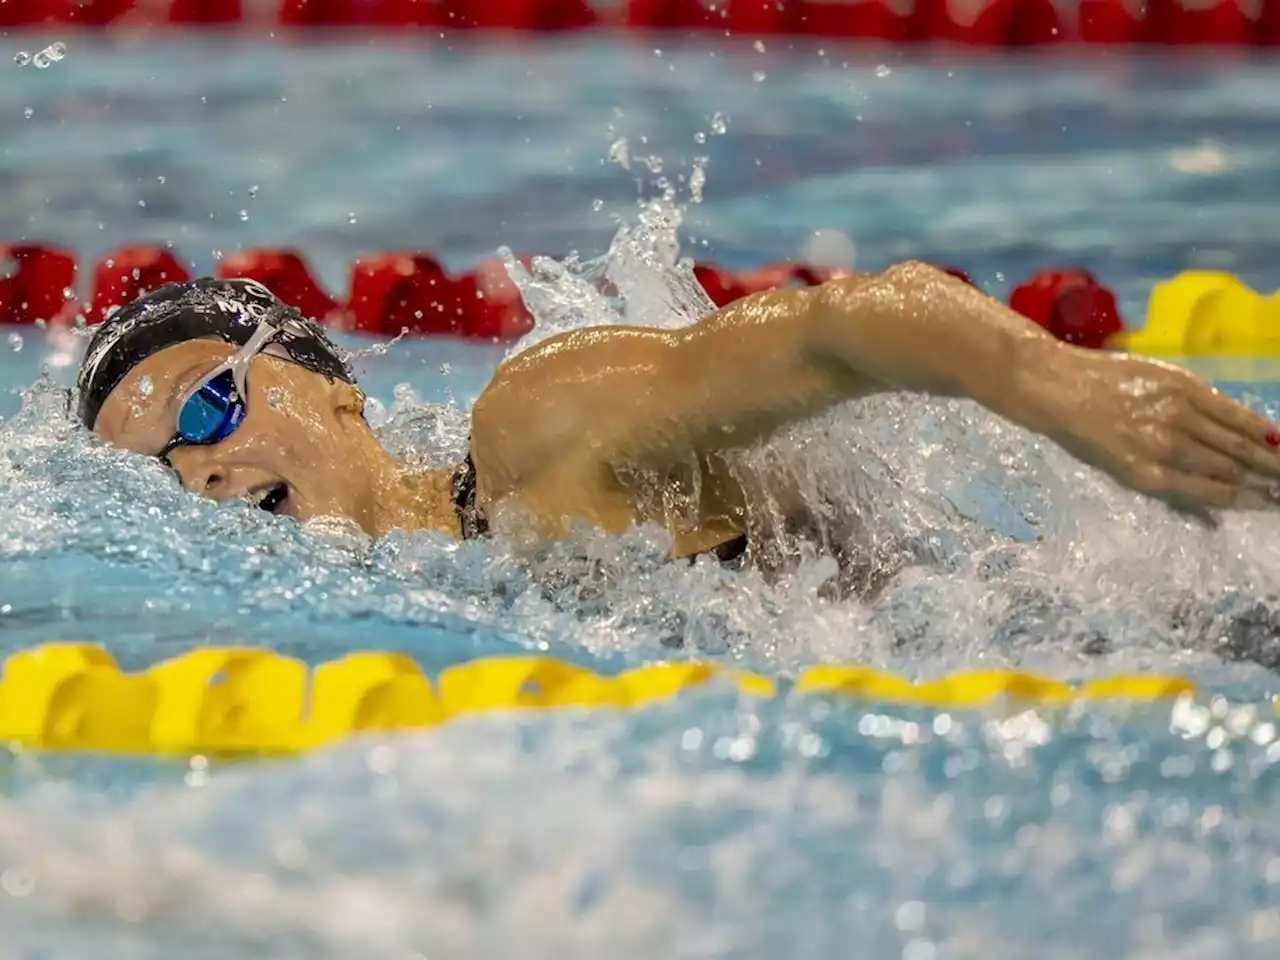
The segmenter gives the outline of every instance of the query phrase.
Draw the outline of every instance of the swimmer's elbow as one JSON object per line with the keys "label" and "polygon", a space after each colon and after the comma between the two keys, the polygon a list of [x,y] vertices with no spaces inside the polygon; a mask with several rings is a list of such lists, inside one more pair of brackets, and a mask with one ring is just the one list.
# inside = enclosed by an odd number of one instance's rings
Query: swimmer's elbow
{"label": "swimmer's elbow", "polygon": [[835,365],[864,376],[874,376],[876,372],[873,358],[884,351],[896,353],[912,350],[921,328],[914,320],[926,290],[947,290],[946,281],[957,282],[941,270],[917,261],[903,261],[878,272],[834,279],[810,290],[802,311],[804,340],[807,354],[817,362]]}

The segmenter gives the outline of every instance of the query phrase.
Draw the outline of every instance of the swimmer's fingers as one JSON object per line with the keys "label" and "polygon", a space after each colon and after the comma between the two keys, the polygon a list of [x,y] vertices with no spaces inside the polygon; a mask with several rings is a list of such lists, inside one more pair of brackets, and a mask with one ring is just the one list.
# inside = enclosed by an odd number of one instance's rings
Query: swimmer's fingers
{"label": "swimmer's fingers", "polygon": [[1190,475],[1212,479],[1233,485],[1246,485],[1246,479],[1251,474],[1246,466],[1229,454],[1221,451],[1194,433],[1185,430],[1166,434],[1170,438],[1162,452],[1161,462],[1164,466]]}
{"label": "swimmer's fingers", "polygon": [[1197,448],[1198,465],[1192,468],[1196,472],[1251,488],[1270,491],[1280,486],[1280,456],[1266,446],[1257,444],[1248,437],[1225,427],[1205,417],[1195,416],[1184,426],[1186,446]]}
{"label": "swimmer's fingers", "polygon": [[1213,523],[1207,510],[1216,509],[1260,510],[1274,508],[1277,504],[1266,491],[1253,487],[1188,472],[1170,467],[1153,467],[1145,472],[1143,483],[1147,491],[1179,511]]}
{"label": "swimmer's fingers", "polygon": [[[1207,443],[1189,431],[1174,436],[1161,463],[1151,466],[1143,480],[1149,491],[1185,513],[1195,506],[1219,509],[1266,509],[1280,506],[1280,483],[1249,468],[1248,461],[1242,462]],[[1205,429],[1218,443],[1229,443],[1229,432],[1210,423]]]}
{"label": "swimmer's fingers", "polygon": [[1243,405],[1229,399],[1215,389],[1206,385],[1203,389],[1192,392],[1192,408],[1183,425],[1185,430],[1206,445],[1232,458],[1247,468],[1272,479],[1280,479],[1280,433],[1275,424]]}

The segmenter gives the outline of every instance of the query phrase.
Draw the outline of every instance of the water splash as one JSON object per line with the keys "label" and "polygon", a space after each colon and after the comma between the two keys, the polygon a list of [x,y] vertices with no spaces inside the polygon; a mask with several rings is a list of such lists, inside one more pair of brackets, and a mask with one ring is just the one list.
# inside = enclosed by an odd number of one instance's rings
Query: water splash
{"label": "water splash", "polygon": [[[602,619],[593,626],[571,628],[594,653],[626,646],[626,637],[794,666],[813,657],[902,663],[928,670],[977,660],[1034,663],[1069,673],[1089,672],[1100,658],[1129,668],[1241,659],[1280,667],[1280,585],[1272,515],[1229,516],[1220,531],[1206,532],[1077,463],[1053,445],[966,402],[886,395],[859,402],[727,458],[744,489],[760,491],[752,507],[753,541],[768,573],[730,575],[718,569],[678,569],[660,562],[666,541],[656,532],[605,548],[587,535],[567,550],[587,564],[556,558],[575,574],[558,578],[559,589],[521,604],[563,628],[554,611],[595,611]],[[621,225],[606,255],[592,260],[538,258],[527,272],[507,253],[507,266],[537,321],[534,331],[511,349],[513,354],[551,335],[595,324],[621,323],[674,329],[694,322],[714,309],[678,248],[684,208],[662,198],[643,204],[635,225]],[[804,503],[805,526],[797,533],[777,490]],[[655,613],[650,597],[682,595],[667,613]]]}

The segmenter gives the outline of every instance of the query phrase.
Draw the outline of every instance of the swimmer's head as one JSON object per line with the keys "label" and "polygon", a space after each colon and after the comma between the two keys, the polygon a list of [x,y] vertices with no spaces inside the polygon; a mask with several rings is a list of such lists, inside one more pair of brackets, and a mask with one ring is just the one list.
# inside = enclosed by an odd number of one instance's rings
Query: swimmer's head
{"label": "swimmer's head", "polygon": [[217,500],[242,498],[300,519],[329,514],[348,516],[369,529],[376,504],[376,460],[384,455],[363,418],[364,398],[347,363],[323,330],[254,281],[203,279],[165,286],[124,306],[101,324],[90,341],[78,380],[78,412],[85,425],[111,444],[142,454],[163,457],[177,472],[186,488]]}

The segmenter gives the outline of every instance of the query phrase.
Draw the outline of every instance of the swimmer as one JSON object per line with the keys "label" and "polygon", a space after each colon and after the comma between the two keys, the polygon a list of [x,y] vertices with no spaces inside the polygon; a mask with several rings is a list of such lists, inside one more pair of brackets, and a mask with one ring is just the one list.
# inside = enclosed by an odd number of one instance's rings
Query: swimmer
{"label": "swimmer", "polygon": [[349,367],[323,330],[254,281],[205,279],[162,287],[121,308],[95,330],[78,377],[78,413],[84,425],[110,444],[169,463],[188,491],[217,500],[239,499],[300,521],[329,514],[349,518],[375,538],[395,530],[431,529],[462,539],[485,536],[492,525],[537,543],[565,537],[576,522],[617,534],[639,523],[656,523],[670,531],[674,558],[711,554],[730,562],[748,554],[748,491],[725,455],[847,402],[890,390],[972,399],[992,412],[1050,439],[1130,488],[1211,523],[1215,509],[1267,509],[1280,503],[1280,433],[1273,424],[1181,368],[1137,355],[1084,350],[1058,341],[996,300],[931,266],[906,262],[877,274],[835,279],[816,287],[770,291],[740,300],[682,330],[613,326],[582,329],[549,338],[502,363],[473,406],[468,457],[453,469],[427,469],[405,463],[384,450],[363,417],[365,399]]}

